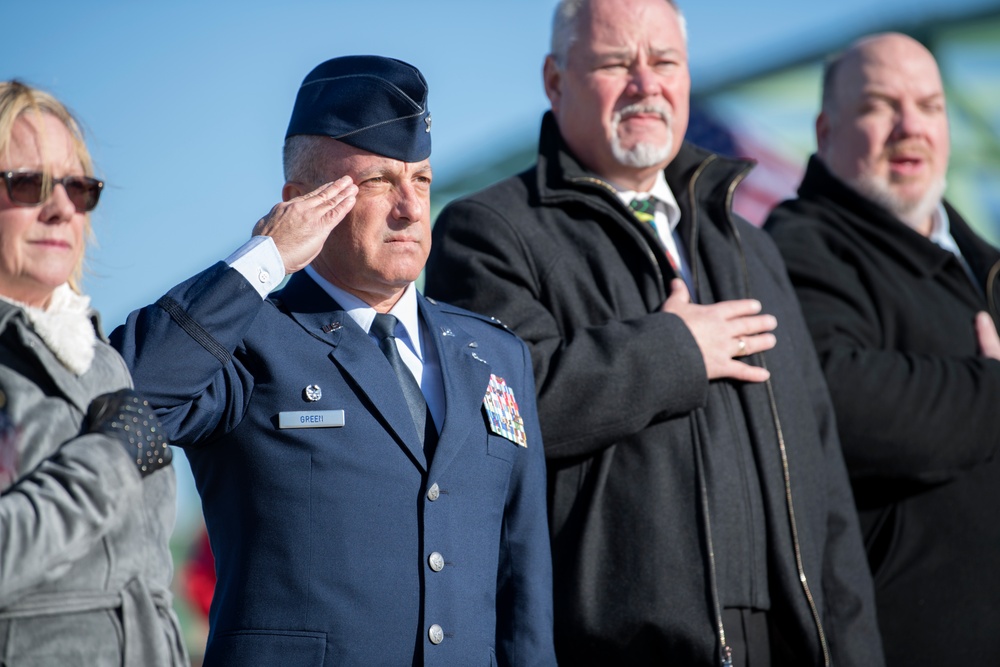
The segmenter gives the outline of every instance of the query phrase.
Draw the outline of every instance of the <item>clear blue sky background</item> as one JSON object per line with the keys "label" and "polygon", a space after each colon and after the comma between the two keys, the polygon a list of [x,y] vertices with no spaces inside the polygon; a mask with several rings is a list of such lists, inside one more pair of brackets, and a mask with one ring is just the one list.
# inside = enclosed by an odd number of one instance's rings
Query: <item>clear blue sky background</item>
{"label": "clear blue sky background", "polygon": [[[181,0],[173,2],[76,1],[34,2],[4,0],[0,5],[6,30],[0,45],[0,79],[17,77],[55,93],[83,119],[98,169],[108,185],[93,219],[98,245],[89,251],[90,274],[84,284],[110,331],[132,309],[154,300],[169,287],[225,255],[246,240],[253,224],[279,200],[281,183],[280,148],[297,86],[311,67],[332,56],[371,52],[401,58],[421,68],[429,82],[434,126],[432,161],[439,183],[496,154],[506,146],[533,138],[546,103],[539,78],[554,0],[420,0],[221,2]],[[783,59],[815,44],[904,12],[908,18],[936,10],[936,0],[841,0],[837,2],[694,0],[682,4],[688,19],[694,84]]]}
{"label": "clear blue sky background", "polygon": [[[363,52],[396,57],[418,66],[429,80],[433,128],[435,178],[442,182],[479,162],[494,158],[507,146],[533,138],[546,103],[539,78],[554,0],[469,0],[269,1],[51,1],[1,0],[4,35],[0,42],[0,80],[17,77],[48,90],[69,105],[84,122],[100,176],[108,183],[93,219],[98,245],[89,251],[90,274],[84,284],[110,331],[132,309],[151,302],[171,286],[228,254],[246,240],[254,223],[279,200],[282,181],[279,150],[298,83],[313,66],[330,57]],[[840,0],[836,2],[681,0],[689,23],[690,56],[695,84],[780,61],[806,49],[905,15],[907,21],[944,10],[940,0]],[[985,6],[998,0],[951,0],[947,6]]]}

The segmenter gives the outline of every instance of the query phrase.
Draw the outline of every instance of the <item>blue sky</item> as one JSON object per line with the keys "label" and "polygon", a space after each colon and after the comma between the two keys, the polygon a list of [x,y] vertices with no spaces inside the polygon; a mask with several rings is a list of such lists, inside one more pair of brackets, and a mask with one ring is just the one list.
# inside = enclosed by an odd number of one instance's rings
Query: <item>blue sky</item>
{"label": "blue sky", "polygon": [[[239,2],[94,2],[4,3],[5,37],[0,42],[0,78],[18,77],[52,91],[84,121],[97,168],[108,185],[93,219],[98,245],[89,251],[90,272],[84,284],[110,330],[134,308],[156,299],[166,289],[235,249],[248,237],[252,225],[278,201],[281,187],[280,148],[295,92],[302,78],[315,64],[339,54],[374,53],[401,58],[419,67],[428,79],[434,124],[433,166],[439,183],[492,156],[505,145],[533,138],[546,103],[539,78],[554,0],[430,0]],[[816,3],[770,0],[760,3],[704,0],[682,4],[688,18],[694,83],[781,59],[814,42],[905,11],[910,17],[934,10],[937,3],[926,0],[882,0],[874,10],[867,0]]]}
{"label": "blue sky", "polygon": [[[230,253],[248,238],[253,224],[279,200],[281,184],[280,148],[297,86],[310,68],[330,57],[360,53],[394,56],[418,66],[429,80],[434,127],[432,164],[439,182],[498,154],[505,146],[534,138],[545,104],[540,75],[554,0],[411,0],[243,2],[177,0],[172,2],[51,0],[42,2],[4,2],[4,36],[0,43],[0,79],[19,78],[53,92],[76,112],[84,124],[99,173],[108,183],[93,220],[98,245],[90,250],[86,289],[110,331],[132,309],[153,301],[171,286]],[[837,34],[851,34],[901,15],[910,21],[942,10],[937,0],[841,0],[837,2],[681,0],[689,24],[690,56],[694,84],[783,60],[817,42],[828,43]],[[998,0],[953,0],[948,6],[985,6]]]}

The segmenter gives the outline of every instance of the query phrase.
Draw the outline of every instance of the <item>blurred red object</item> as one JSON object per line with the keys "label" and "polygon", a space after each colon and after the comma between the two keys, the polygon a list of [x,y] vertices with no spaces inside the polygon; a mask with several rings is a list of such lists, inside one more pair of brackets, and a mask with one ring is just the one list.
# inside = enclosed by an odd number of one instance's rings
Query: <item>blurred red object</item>
{"label": "blurred red object", "polygon": [[215,564],[207,532],[203,528],[193,542],[190,556],[183,568],[181,577],[185,596],[192,608],[201,612],[207,620],[214,593],[216,582]]}

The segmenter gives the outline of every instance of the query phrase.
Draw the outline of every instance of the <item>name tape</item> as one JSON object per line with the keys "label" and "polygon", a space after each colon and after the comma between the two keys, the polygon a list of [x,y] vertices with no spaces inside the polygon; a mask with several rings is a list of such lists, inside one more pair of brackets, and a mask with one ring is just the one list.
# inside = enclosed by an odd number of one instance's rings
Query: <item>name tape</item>
{"label": "name tape", "polygon": [[342,427],[346,424],[344,410],[325,410],[323,411],[305,411],[279,412],[279,421],[278,425],[280,429],[309,428],[325,428]]}

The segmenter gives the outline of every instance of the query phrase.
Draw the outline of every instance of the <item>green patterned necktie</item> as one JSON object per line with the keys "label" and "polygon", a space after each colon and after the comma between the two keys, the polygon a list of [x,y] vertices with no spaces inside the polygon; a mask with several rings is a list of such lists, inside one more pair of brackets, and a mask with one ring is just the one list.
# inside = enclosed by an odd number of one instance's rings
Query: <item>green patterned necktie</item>
{"label": "green patterned necktie", "polygon": [[645,199],[633,199],[629,205],[637,219],[642,222],[649,224],[655,228],[655,198],[649,197]]}
{"label": "green patterned necktie", "polygon": [[[635,217],[641,222],[648,224],[656,231],[655,216],[655,209],[656,199],[651,196],[645,199],[634,198],[629,205]],[[682,273],[674,257],[667,251],[667,258],[677,277],[682,277]]]}

